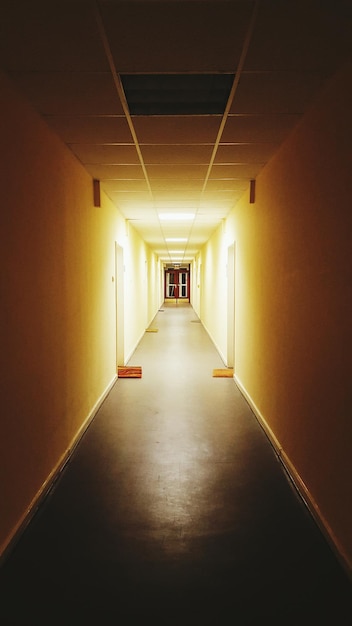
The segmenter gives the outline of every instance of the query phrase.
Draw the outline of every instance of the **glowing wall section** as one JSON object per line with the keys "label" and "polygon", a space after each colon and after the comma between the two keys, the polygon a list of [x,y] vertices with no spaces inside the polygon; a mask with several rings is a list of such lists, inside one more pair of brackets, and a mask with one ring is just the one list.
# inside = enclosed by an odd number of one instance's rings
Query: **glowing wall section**
{"label": "glowing wall section", "polygon": [[291,468],[344,558],[352,565],[352,495],[351,491],[352,459],[351,451],[352,439],[352,333],[351,318],[352,296],[352,180],[350,172],[352,136],[351,113],[351,94],[352,72],[349,66],[329,85],[293,133],[257,179],[255,204],[249,204],[246,195],[227,221],[227,230],[236,241],[236,318],[235,373],[259,414],[269,427],[284,458]]}

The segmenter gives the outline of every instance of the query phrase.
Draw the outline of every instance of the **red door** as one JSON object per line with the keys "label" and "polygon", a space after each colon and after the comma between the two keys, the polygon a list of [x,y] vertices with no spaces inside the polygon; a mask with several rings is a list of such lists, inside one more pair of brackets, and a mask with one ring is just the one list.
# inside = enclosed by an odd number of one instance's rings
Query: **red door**
{"label": "red door", "polygon": [[183,269],[169,269],[165,271],[165,299],[176,299],[189,300],[189,270]]}

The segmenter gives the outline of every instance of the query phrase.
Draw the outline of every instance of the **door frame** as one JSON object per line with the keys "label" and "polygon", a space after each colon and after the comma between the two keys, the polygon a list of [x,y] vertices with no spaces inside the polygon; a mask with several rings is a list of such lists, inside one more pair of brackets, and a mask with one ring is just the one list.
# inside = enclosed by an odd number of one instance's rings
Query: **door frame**
{"label": "door frame", "polygon": [[235,274],[236,252],[236,245],[235,242],[228,247],[227,262],[227,367],[234,367],[235,361]]}
{"label": "door frame", "polygon": [[124,360],[124,252],[122,247],[115,241],[115,292],[116,326],[116,366],[125,365]]}

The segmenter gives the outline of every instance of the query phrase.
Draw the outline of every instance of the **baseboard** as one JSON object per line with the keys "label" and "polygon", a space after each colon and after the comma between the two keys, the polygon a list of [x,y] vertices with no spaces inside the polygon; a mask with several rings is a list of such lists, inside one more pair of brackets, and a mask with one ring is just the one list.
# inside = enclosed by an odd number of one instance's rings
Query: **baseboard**
{"label": "baseboard", "polygon": [[70,445],[60,458],[49,475],[35,495],[31,502],[1,547],[0,554],[0,566],[11,552],[40,506],[44,501],[56,482],[80,441],[85,432],[116,381],[118,376],[115,375],[97,401],[91,410],[73,439]]}
{"label": "baseboard", "polygon": [[235,374],[234,379],[237,386],[251,408],[254,414],[267,436],[285,470],[296,490],[339,561],[350,579],[352,580],[352,563],[348,558],[343,548],[337,539],[333,531],[323,515],[319,507],[302,478],[275,435],[242,383]]}

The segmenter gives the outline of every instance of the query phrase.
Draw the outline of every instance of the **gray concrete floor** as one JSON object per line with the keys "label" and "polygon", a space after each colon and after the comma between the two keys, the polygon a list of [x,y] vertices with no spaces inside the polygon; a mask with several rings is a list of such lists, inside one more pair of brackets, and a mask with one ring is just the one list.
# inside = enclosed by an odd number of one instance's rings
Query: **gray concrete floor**
{"label": "gray concrete floor", "polygon": [[232,379],[212,378],[212,369],[225,367],[190,305],[164,304],[152,325],[159,331],[145,334],[129,364],[142,366],[142,379],[119,379],[96,415],[58,481],[3,566],[0,575],[0,624],[47,626],[79,624],[115,625],[150,624],[167,626],[182,625],[319,625],[343,626],[352,625],[352,587],[350,581],[293,488],[264,433]]}

